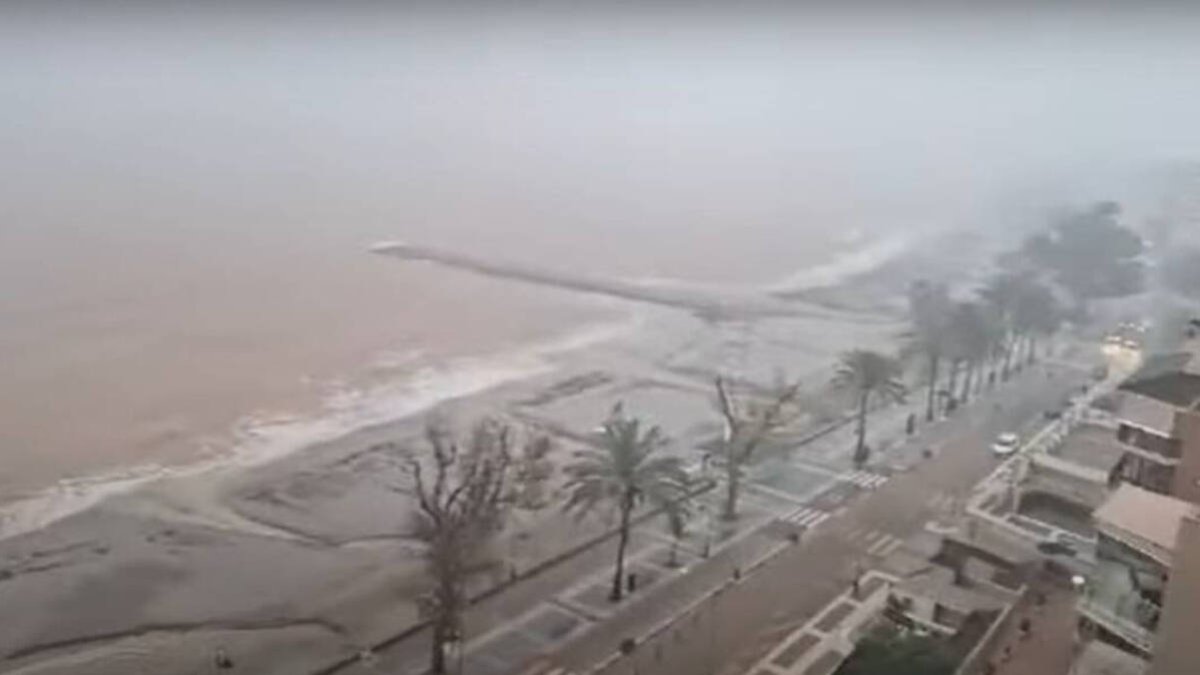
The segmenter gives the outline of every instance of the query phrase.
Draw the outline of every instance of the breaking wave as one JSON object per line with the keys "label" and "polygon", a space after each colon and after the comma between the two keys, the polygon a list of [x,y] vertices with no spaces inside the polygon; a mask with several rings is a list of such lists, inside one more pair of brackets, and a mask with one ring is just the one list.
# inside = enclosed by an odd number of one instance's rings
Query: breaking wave
{"label": "breaking wave", "polygon": [[320,413],[310,416],[250,415],[234,426],[234,441],[227,450],[210,452],[205,459],[178,466],[148,464],[80,478],[63,479],[48,488],[0,506],[0,540],[37,530],[97,505],[104,500],[161,479],[194,476],[217,471],[255,466],[273,461],[316,443],[331,440],[361,428],[407,417],[453,399],[473,395],[498,386],[548,372],[559,366],[556,357],[631,334],[642,324],[638,315],[632,313],[628,318],[614,322],[594,324],[551,340],[486,357],[465,357],[437,363],[422,363],[421,351],[382,354],[378,365],[389,369],[409,371],[386,382],[366,388],[342,387],[327,397]]}

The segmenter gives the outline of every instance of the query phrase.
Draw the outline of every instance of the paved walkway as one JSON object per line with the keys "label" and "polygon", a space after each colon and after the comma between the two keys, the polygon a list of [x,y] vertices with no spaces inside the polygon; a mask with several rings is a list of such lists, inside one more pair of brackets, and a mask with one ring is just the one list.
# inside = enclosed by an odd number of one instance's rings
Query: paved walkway
{"label": "paved walkway", "polygon": [[[636,578],[638,590],[618,606],[607,600],[616,543],[608,541],[536,577],[519,583],[472,608],[466,618],[466,633],[472,636],[463,657],[465,671],[477,675],[512,673],[596,626],[617,620],[624,611],[653,604],[656,612],[671,608],[677,610],[697,596],[681,588],[709,590],[791,543],[793,537],[820,524],[849,501],[886,484],[894,471],[888,466],[855,470],[850,463],[856,432],[852,423],[784,454],[778,454],[755,464],[745,482],[736,523],[718,520],[723,494],[722,484],[699,499],[701,516],[692,523],[692,532],[675,546],[659,519],[651,519],[634,529],[627,565]],[[349,664],[340,673],[398,672],[421,673],[428,660],[428,632],[420,631],[375,655],[370,664]],[[871,415],[868,439],[878,447],[887,447],[889,440],[903,439],[906,419],[915,405],[889,407]],[[671,564],[670,548],[677,548],[675,565]]]}
{"label": "paved walkway", "polygon": [[[713,519],[711,530],[700,523],[679,548],[680,568],[668,565],[671,541],[656,518],[636,528],[630,561],[639,589],[618,606],[606,600],[615,545],[611,541],[475,606],[467,618],[467,634],[473,636],[464,655],[465,672],[475,675],[500,675],[560,663],[582,672],[610,657],[625,638],[642,638],[719,589],[729,588],[708,630],[717,638],[704,639],[704,649],[720,651],[674,670],[651,669],[642,671],[696,675],[757,643],[757,632],[786,631],[846,587],[848,570],[857,562],[875,560],[901,544],[903,538],[956,501],[995,463],[985,449],[991,436],[1035,415],[1061,397],[1065,378],[1048,381],[1032,373],[963,409],[947,422],[921,427],[919,436],[886,448],[888,439],[904,440],[904,428],[909,412],[920,407],[917,403],[878,411],[869,422],[873,446],[886,449],[876,454],[873,465],[856,472],[849,463],[855,434],[852,424],[792,452],[774,455],[755,467],[743,493],[741,519],[730,525]],[[375,664],[347,666],[342,673],[422,673],[427,662],[429,636],[421,631],[377,655]],[[767,558],[774,571],[751,583],[729,585]],[[931,481],[926,467],[947,464],[954,480]],[[890,491],[902,495],[899,505],[877,499]],[[710,513],[716,513],[720,489],[708,495]],[[954,454],[964,455],[969,470],[955,469]],[[928,446],[939,455],[925,463],[921,451]],[[808,545],[793,544],[801,532]],[[896,473],[916,464],[910,474]],[[752,584],[758,592],[744,592]],[[790,588],[799,593],[779,593]]]}

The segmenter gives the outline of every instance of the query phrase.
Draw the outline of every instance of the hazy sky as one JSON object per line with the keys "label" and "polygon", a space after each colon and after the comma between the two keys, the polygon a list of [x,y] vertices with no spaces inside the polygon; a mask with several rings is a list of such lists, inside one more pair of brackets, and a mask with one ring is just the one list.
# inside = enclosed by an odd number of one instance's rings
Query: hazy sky
{"label": "hazy sky", "polygon": [[379,238],[406,238],[596,274],[770,284],[868,241],[872,231],[969,224],[1037,226],[1048,206],[1081,199],[1122,198],[1137,173],[1157,161],[1200,156],[1200,23],[1193,14],[1156,9],[1043,12],[1011,7],[1002,13],[742,10],[736,13],[606,2],[586,11],[416,10],[407,3],[325,3],[317,10],[296,3],[230,2],[220,11],[164,9],[169,3],[65,3],[0,1],[0,447],[10,455],[6,474],[53,478],[68,470],[173,456],[254,410],[301,410],[383,353],[437,359],[492,353],[609,315],[573,297],[370,256],[364,248]]}
{"label": "hazy sky", "polygon": [[[398,219],[436,219],[444,232],[486,230],[475,216],[450,217],[447,205],[474,205],[473,215],[505,202],[583,230],[619,220],[640,229],[684,202],[711,219],[766,221],[795,209],[836,219],[947,217],[1018,194],[1054,200],[1057,190],[1118,174],[1142,162],[1189,156],[1200,150],[1200,59],[1196,15],[1167,10],[973,13],[930,11],[887,14],[753,11],[740,14],[629,7],[588,12],[351,10],[339,4],[326,10],[192,12],[8,10],[0,25],[0,166],[6,227],[47,224],[84,230],[195,222],[235,232],[279,222],[321,230],[330,220],[372,223],[381,232]],[[492,231],[520,225],[493,222]]]}

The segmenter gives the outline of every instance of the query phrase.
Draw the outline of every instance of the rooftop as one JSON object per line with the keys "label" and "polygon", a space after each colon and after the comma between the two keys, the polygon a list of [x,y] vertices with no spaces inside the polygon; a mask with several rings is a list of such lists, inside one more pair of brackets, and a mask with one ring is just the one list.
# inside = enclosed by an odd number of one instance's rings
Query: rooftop
{"label": "rooftop", "polygon": [[1094,424],[1084,424],[1072,430],[1066,437],[1062,445],[1052,453],[1070,461],[1085,465],[1103,469],[1111,468],[1121,457],[1123,450],[1116,442],[1114,432],[1111,428]]}
{"label": "rooftop", "polygon": [[1162,495],[1128,484],[1121,484],[1108,500],[1092,515],[1101,532],[1121,539],[1166,564],[1170,564],[1179,525],[1183,518],[1196,515],[1199,509],[1196,505],[1173,497]]}
{"label": "rooftop", "polygon": [[1180,407],[1195,408],[1200,405],[1200,342],[1192,340],[1175,352],[1150,355],[1141,366],[1119,389],[1140,394]]}
{"label": "rooftop", "polygon": [[1130,424],[1169,438],[1173,429],[1174,415],[1178,407],[1171,403],[1146,395],[1129,390],[1120,391],[1117,410],[1115,416],[1119,419]]}
{"label": "rooftop", "polygon": [[994,562],[1004,562],[1013,566],[1023,565],[1042,559],[1032,542],[1024,540],[1016,540],[1002,536],[989,527],[978,527],[965,534],[951,534],[946,537],[945,541],[959,544],[977,557],[990,558]]}

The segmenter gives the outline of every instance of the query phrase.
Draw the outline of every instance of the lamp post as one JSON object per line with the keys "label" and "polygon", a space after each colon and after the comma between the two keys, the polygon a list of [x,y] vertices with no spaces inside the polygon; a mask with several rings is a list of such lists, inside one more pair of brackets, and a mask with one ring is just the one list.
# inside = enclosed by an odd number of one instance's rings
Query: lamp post
{"label": "lamp post", "polygon": [[[701,498],[701,507],[704,513],[704,525],[705,531],[702,552],[702,557],[706,559],[710,556],[711,552],[712,528],[712,516],[709,501]],[[704,452],[702,456],[701,465],[701,473],[706,484],[711,484],[711,479],[709,470],[711,455],[709,452]]]}

